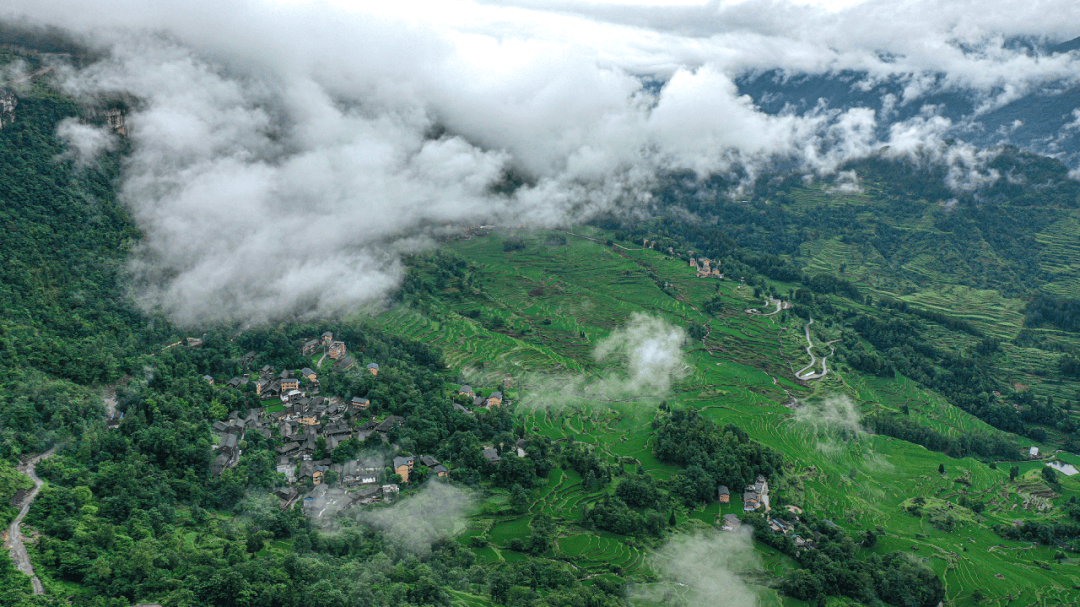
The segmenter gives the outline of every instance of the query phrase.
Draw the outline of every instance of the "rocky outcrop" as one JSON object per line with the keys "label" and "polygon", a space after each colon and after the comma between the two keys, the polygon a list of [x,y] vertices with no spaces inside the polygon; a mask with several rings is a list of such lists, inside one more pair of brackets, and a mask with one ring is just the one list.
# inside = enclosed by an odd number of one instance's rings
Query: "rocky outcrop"
{"label": "rocky outcrop", "polygon": [[18,103],[17,97],[9,91],[4,90],[0,90],[0,129],[14,122],[15,116],[15,109]]}

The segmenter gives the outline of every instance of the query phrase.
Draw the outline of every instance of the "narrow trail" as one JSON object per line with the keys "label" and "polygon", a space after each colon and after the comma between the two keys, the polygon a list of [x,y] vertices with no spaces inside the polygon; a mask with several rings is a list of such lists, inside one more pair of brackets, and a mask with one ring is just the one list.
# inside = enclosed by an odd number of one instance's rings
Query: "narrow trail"
{"label": "narrow trail", "polygon": [[54,447],[43,454],[31,458],[17,469],[31,479],[34,483],[34,490],[26,497],[17,517],[8,528],[8,541],[5,545],[8,549],[17,569],[30,576],[35,595],[44,595],[44,589],[40,580],[34,573],[21,533],[21,524],[43,484],[42,480],[36,475],[35,470],[36,463],[51,456],[56,451]]}

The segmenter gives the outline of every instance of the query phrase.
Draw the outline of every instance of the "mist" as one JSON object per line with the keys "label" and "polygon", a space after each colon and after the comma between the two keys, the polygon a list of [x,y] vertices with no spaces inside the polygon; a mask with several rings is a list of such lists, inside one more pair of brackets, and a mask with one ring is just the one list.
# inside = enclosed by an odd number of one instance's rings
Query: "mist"
{"label": "mist", "polygon": [[712,530],[691,535],[674,536],[652,556],[653,569],[661,576],[661,582],[633,587],[631,596],[641,602],[669,606],[676,605],[688,607],[755,607],[760,604],[755,590],[745,579],[745,575],[761,570],[760,558],[752,547],[750,531],[745,528],[742,532],[729,533]]}
{"label": "mist", "polygon": [[420,491],[389,506],[358,510],[355,516],[357,520],[370,525],[382,532],[389,543],[402,551],[422,556],[429,555],[432,543],[439,539],[455,535],[466,529],[468,513],[475,503],[475,497],[470,490],[433,480],[427,482]]}
{"label": "mist", "polygon": [[[655,180],[666,171],[692,171],[702,176],[739,169],[749,179],[780,160],[845,192],[857,191],[858,183],[836,172],[845,161],[878,153],[945,165],[949,187],[963,192],[1000,178],[985,166],[994,155],[956,139],[959,126],[929,105],[909,120],[888,122],[891,112],[946,90],[972,90],[984,113],[1048,82],[1076,82],[1077,53],[1035,54],[1010,47],[1010,36],[1065,41],[1078,7],[1064,2],[1027,7],[915,2],[899,8],[874,0],[836,11],[769,0],[673,7],[615,6],[583,2],[540,3],[406,2],[378,7],[246,0],[137,3],[10,0],[0,18],[67,29],[93,51],[94,62],[77,68],[56,58],[56,83],[89,107],[114,98],[129,99],[130,152],[123,167],[119,193],[145,235],[130,264],[132,295],[145,311],[162,311],[181,326],[227,321],[255,324],[300,316],[336,314],[383,302],[402,280],[402,255],[432,247],[439,238],[476,223],[546,228],[587,220],[602,212],[627,216],[651,204]],[[803,113],[766,114],[734,85],[739,75],[769,69],[816,74],[854,68],[867,75],[854,88],[899,74],[906,84],[901,94],[876,105],[842,110],[820,104]],[[66,123],[58,134],[83,166],[115,144],[88,125]]]}
{"label": "mist", "polygon": [[624,325],[617,328],[598,342],[592,354],[595,361],[608,364],[605,370],[594,373],[569,375],[535,374],[527,375],[518,382],[522,393],[518,408],[559,410],[574,407],[592,408],[602,403],[629,402],[643,406],[654,406],[671,394],[672,384],[686,376],[689,368],[684,359],[682,347],[686,340],[685,331],[660,317],[635,311]]}

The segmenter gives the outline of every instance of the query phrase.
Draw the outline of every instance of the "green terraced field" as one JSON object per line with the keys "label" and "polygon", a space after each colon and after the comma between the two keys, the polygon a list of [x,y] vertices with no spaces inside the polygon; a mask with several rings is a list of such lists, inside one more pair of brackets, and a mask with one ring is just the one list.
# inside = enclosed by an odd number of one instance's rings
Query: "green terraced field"
{"label": "green terraced field", "polygon": [[[619,372],[615,362],[597,362],[590,354],[596,343],[636,312],[647,312],[680,326],[707,326],[711,332],[704,343],[688,339],[683,349],[689,370],[669,393],[622,402],[573,395],[545,401],[547,406],[521,406],[518,412],[527,431],[589,443],[610,458],[628,458],[661,479],[678,471],[652,456],[650,422],[662,397],[674,406],[696,408],[718,423],[736,423],[759,441],[784,453],[791,467],[775,489],[805,509],[831,519],[853,533],[880,525],[888,531],[874,550],[879,553],[898,550],[926,560],[942,575],[952,605],[972,605],[970,594],[979,588],[1000,605],[1077,604],[1080,573],[1074,563],[1054,561],[1054,550],[1001,539],[991,528],[1018,518],[1037,520],[1050,515],[1024,509],[1021,494],[1029,490],[1041,463],[1021,463],[1022,475],[1015,483],[1008,480],[1008,463],[994,469],[975,459],[954,459],[893,438],[862,434],[845,441],[828,429],[798,421],[785,403],[792,397],[808,403],[835,394],[846,394],[863,413],[879,408],[895,411],[906,405],[913,420],[948,433],[997,431],[905,378],[887,379],[865,376],[836,365],[826,378],[808,383],[796,380],[793,372],[807,363],[801,319],[747,315],[743,309],[762,306],[734,282],[695,278],[683,263],[654,251],[614,249],[568,234],[566,246],[546,246],[543,235],[525,237],[525,250],[504,253],[501,235],[447,242],[445,247],[477,266],[480,289],[466,297],[446,298],[435,312],[399,306],[377,318],[382,328],[441,347],[451,365],[476,385],[510,376],[520,397],[527,403],[531,391]],[[649,549],[616,534],[588,532],[580,527],[582,505],[600,499],[604,490],[586,492],[574,470],[553,470],[546,485],[532,490],[528,512],[514,516],[499,515],[504,494],[494,495],[461,539],[483,534],[492,545],[475,551],[488,562],[513,561],[521,556],[507,549],[510,539],[528,537],[532,519],[542,512],[553,517],[559,530],[552,556],[573,563],[585,577],[617,571],[623,580],[650,576]],[[911,293],[910,300],[931,309],[972,308],[963,317],[978,325],[1019,328],[1018,302],[999,298],[996,292],[959,288],[945,291]],[[949,533],[904,510],[904,504],[917,495],[956,505],[961,496],[987,505],[980,517],[966,511]],[[768,579],[793,567],[790,559],[760,546],[765,575],[758,577],[764,604],[802,605],[797,600],[778,598]],[[679,520],[712,526],[721,512],[740,512],[740,506],[713,506],[679,515]],[[507,319],[501,332],[491,331],[464,313],[481,306]],[[1025,378],[1046,363],[1041,354],[1007,351],[1006,355],[1031,362],[1016,369]],[[713,318],[701,312],[702,301],[719,294],[726,307]],[[1080,495],[1079,477],[1062,479],[1062,498]],[[835,339],[835,328],[813,325],[814,340]]]}

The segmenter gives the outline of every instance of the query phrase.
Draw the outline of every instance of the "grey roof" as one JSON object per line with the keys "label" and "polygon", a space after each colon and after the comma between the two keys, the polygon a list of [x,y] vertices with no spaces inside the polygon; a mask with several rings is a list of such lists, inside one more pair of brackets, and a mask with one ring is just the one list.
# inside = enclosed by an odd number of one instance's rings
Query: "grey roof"
{"label": "grey roof", "polygon": [[471,386],[468,385],[464,385],[459,389],[459,393],[473,393],[473,390]]}
{"label": "grey roof", "polygon": [[720,485],[718,488],[718,494],[723,495],[725,494],[730,495],[730,491],[728,487],[724,485]]}
{"label": "grey roof", "polygon": [[481,396],[477,396],[474,400],[474,406],[483,406],[486,402],[486,398]]}
{"label": "grey roof", "polygon": [[482,449],[482,456],[490,462],[494,463],[502,460],[501,459],[496,449],[492,448],[487,449]]}
{"label": "grey roof", "polygon": [[309,368],[306,367],[301,370],[301,374],[306,377],[307,376],[315,374],[315,371]]}
{"label": "grey roof", "polygon": [[378,369],[379,367],[380,366],[376,363],[372,362],[367,365],[367,368],[372,369]]}
{"label": "grey roof", "polygon": [[322,334],[322,337],[332,337],[332,332],[328,331],[327,331]]}
{"label": "grey roof", "polygon": [[319,342],[319,340],[315,339],[304,342],[305,347],[313,346],[317,345]]}
{"label": "grey roof", "polygon": [[501,400],[502,398],[502,394],[500,391],[496,391],[491,394],[488,398],[496,398]]}
{"label": "grey roof", "polygon": [[431,470],[437,474],[441,472],[447,472],[449,471],[446,466],[440,464],[433,467]]}

